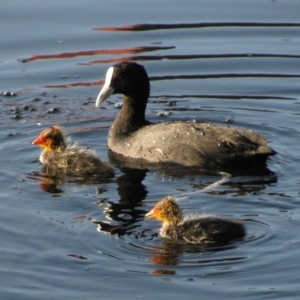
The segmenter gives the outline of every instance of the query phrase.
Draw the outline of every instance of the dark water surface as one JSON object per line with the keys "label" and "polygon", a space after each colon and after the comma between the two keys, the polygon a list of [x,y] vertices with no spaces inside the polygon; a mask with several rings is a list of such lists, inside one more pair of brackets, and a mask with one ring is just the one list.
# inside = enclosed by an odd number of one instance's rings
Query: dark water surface
{"label": "dark water surface", "polygon": [[[0,299],[182,299],[298,299],[300,290],[300,236],[299,232],[300,220],[299,200],[300,182],[299,140],[300,126],[300,1],[207,1],[78,1],[10,1],[2,3],[0,13],[1,38],[0,43],[0,186],[1,192]],[[88,184],[77,182],[70,178],[54,183],[41,176],[41,167],[38,161],[39,149],[30,143],[48,125],[60,124],[74,141],[94,148],[102,159],[108,160],[107,133],[119,110],[113,105],[123,99],[119,95],[114,96],[99,108],[95,108],[95,99],[100,89],[108,67],[121,60],[136,60],[145,66],[151,79],[151,96],[146,118],[154,122],[182,119],[211,121],[220,124],[251,129],[265,136],[278,154],[268,161],[268,166],[275,176],[263,177],[235,177],[225,184],[205,193],[194,193],[219,180],[219,176],[193,175],[176,176],[157,170],[116,169],[116,179]],[[186,209],[245,220],[247,235],[244,241],[215,249],[191,246],[180,246],[164,241],[156,235],[159,224],[155,221],[144,221],[144,216],[155,202],[168,194],[178,196],[180,205]],[[93,220],[108,222],[113,227],[112,234],[101,231]]]}

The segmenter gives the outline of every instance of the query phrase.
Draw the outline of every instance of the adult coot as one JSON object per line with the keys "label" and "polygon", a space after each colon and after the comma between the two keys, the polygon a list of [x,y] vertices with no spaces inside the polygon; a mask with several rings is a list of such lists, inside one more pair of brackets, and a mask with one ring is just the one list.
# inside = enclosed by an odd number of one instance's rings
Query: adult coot
{"label": "adult coot", "polygon": [[105,83],[96,100],[97,107],[112,94],[124,94],[123,105],[119,114],[110,129],[108,137],[108,146],[115,153],[127,159],[139,159],[148,163],[189,167],[194,167],[200,171],[227,171],[232,173],[236,170],[251,166],[255,171],[257,163],[264,164],[269,155],[275,155],[275,151],[268,147],[266,139],[250,130],[225,127],[210,123],[202,122],[188,122],[184,121],[168,122],[153,124],[145,119],[145,112],[150,90],[149,79],[144,67],[134,62],[121,62],[109,68],[106,75]]}

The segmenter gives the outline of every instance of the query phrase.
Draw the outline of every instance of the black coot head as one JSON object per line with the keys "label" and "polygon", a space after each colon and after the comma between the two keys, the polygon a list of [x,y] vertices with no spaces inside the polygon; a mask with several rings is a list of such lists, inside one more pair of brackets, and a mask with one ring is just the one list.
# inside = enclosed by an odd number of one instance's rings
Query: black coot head
{"label": "black coot head", "polygon": [[144,67],[134,62],[123,62],[110,67],[107,72],[106,75],[105,83],[97,98],[96,102],[96,106],[98,106],[106,99],[111,95],[119,93],[129,97],[138,98],[143,98],[147,100],[150,92],[150,85],[147,73],[144,68]]}

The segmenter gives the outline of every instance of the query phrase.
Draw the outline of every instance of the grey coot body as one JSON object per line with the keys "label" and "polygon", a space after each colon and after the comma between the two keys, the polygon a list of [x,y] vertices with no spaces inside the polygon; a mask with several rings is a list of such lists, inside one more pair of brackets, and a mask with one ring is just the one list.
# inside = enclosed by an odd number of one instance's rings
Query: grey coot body
{"label": "grey coot body", "polygon": [[43,149],[39,159],[42,164],[51,170],[51,174],[61,177],[66,175],[76,177],[85,178],[87,177],[92,178],[96,178],[100,177],[105,178],[114,176],[113,168],[109,165],[103,162],[96,156],[94,152],[86,148],[76,145],[78,144],[68,145],[66,142],[59,125],[54,125],[42,131],[37,139],[35,139],[31,144],[38,145]]}
{"label": "grey coot body", "polygon": [[221,244],[230,242],[235,240],[242,239],[245,235],[245,229],[243,223],[237,220],[231,220],[217,217],[212,215],[184,216],[176,201],[176,199],[171,196],[167,196],[158,202],[151,211],[146,214],[146,219],[154,218],[162,222],[162,227],[160,230],[160,235],[165,238],[178,242],[183,242],[197,244]]}
{"label": "grey coot body", "polygon": [[112,94],[124,94],[123,105],[119,114],[110,129],[108,137],[108,147],[115,153],[126,158],[142,160],[152,164],[172,165],[186,167],[193,167],[201,171],[229,171],[243,168],[257,164],[264,164],[268,156],[276,154],[267,144],[266,139],[250,130],[231,128],[204,122],[189,122],[183,121],[152,124],[145,119],[145,112],[150,90],[150,85],[148,76],[143,66],[133,62],[121,62],[109,68],[106,75],[105,83],[96,100],[97,107]]}

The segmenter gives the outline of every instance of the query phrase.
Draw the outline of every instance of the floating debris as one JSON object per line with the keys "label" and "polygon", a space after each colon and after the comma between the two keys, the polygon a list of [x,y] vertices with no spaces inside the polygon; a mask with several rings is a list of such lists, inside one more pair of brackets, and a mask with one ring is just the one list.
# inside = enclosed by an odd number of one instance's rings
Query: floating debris
{"label": "floating debris", "polygon": [[176,106],[177,102],[175,101],[170,101],[166,103],[168,104],[166,105],[171,106]]}
{"label": "floating debris", "polygon": [[81,256],[83,255],[75,254],[67,254],[68,256],[80,259],[87,259],[87,257]]}
{"label": "floating debris", "polygon": [[9,109],[12,111],[16,113],[20,113],[20,108],[17,106],[13,106]]}
{"label": "floating debris", "polygon": [[22,119],[22,115],[17,113],[14,115],[13,114],[13,119],[20,120],[18,119]]}
{"label": "floating debris", "polygon": [[7,97],[10,97],[17,96],[17,94],[13,92],[5,91],[3,93],[2,91],[0,95]]}
{"label": "floating debris", "polygon": [[22,106],[22,109],[25,111],[34,111],[38,110],[34,107],[29,105],[26,105]]}
{"label": "floating debris", "polygon": [[54,107],[48,110],[49,115],[50,114],[52,114],[60,112],[60,109],[56,107]]}
{"label": "floating debris", "polygon": [[118,109],[122,108],[123,104],[122,102],[118,102],[114,104],[115,108],[119,108]]}
{"label": "floating debris", "polygon": [[169,116],[171,113],[167,111],[159,111],[158,113],[157,111],[157,116]]}

